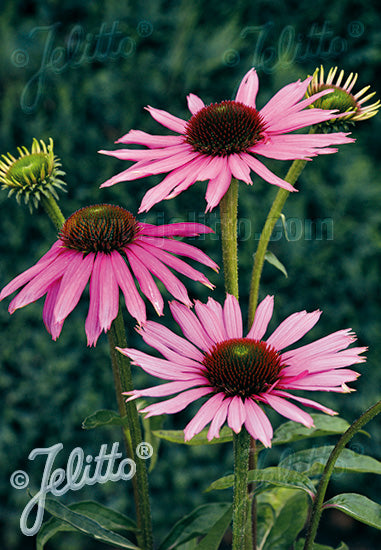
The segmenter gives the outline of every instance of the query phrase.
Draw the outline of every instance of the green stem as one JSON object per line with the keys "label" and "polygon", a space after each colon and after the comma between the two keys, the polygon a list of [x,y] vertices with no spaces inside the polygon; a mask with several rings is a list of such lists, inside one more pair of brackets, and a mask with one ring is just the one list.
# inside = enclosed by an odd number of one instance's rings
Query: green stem
{"label": "green stem", "polygon": [[333,472],[335,464],[341,452],[353,436],[366,424],[381,412],[381,400],[367,410],[354,422],[342,436],[332,451],[327,462],[322,475],[312,509],[304,550],[312,550],[318,527],[322,511],[323,504],[327,487],[331,476]]}
{"label": "green stem", "polygon": [[[127,344],[123,319],[121,309],[120,309],[108,332],[112,366],[119,411],[121,416],[126,416],[128,421],[128,430],[125,436],[126,447],[130,458],[134,458],[135,452],[139,444],[142,443],[142,436],[138,412],[134,401],[125,402],[122,393],[133,389],[131,369],[129,358],[117,351],[115,347],[126,348]],[[133,479],[133,486],[138,528],[140,529],[140,534],[138,538],[139,545],[145,550],[151,550],[153,546],[151,516],[149,498],[147,469],[145,460],[138,457],[136,464],[136,475]]]}
{"label": "green stem", "polygon": [[[251,511],[251,526],[252,544],[251,548],[256,549],[257,545],[257,503],[256,498],[254,494],[256,483],[250,483],[248,488],[249,492],[252,496]],[[255,438],[250,438],[249,470],[253,470],[257,469],[258,455],[258,451]]]}
{"label": "green stem", "polygon": [[247,489],[248,475],[248,469],[250,446],[250,435],[243,426],[239,434],[233,433],[234,455],[234,482],[233,505],[233,550],[241,550],[246,547],[246,535],[248,515],[249,505],[250,500]]}
{"label": "green stem", "polygon": [[238,266],[237,243],[237,219],[238,197],[238,179],[232,178],[231,183],[228,190],[220,202],[221,237],[225,287],[227,293],[232,294],[238,299]]}
{"label": "green stem", "polygon": [[[249,327],[253,323],[254,317],[258,299],[259,285],[269,241],[275,225],[281,214],[282,210],[290,192],[280,187],[276,196],[266,220],[265,224],[262,230],[254,260],[251,282],[249,300]],[[307,161],[303,160],[295,160],[292,164],[284,180],[291,184],[295,183],[305,166]]]}
{"label": "green stem", "polygon": [[52,195],[47,196],[43,195],[41,198],[41,204],[42,206],[57,229],[60,230],[65,222],[65,218],[62,213],[57,203]]}

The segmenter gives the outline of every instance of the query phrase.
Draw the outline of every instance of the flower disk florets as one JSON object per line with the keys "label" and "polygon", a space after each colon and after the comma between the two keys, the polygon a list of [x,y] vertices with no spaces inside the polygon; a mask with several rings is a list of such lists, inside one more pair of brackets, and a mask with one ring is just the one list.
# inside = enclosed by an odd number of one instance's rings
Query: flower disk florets
{"label": "flower disk florets", "polygon": [[222,101],[224,102],[212,104],[203,108],[194,115],[187,123],[186,136],[186,141],[192,146],[195,151],[208,155],[217,156],[226,156],[231,154],[243,152],[264,138],[264,134],[265,126],[262,118],[255,108],[236,101]]}
{"label": "flower disk florets", "polygon": [[205,368],[204,375],[215,389],[224,393],[228,396],[234,396],[249,397],[260,393],[264,391],[276,382],[282,367],[281,362],[281,357],[274,348],[262,341],[244,338],[226,340],[215,345],[213,349],[206,354],[203,361]]}
{"label": "flower disk florets", "polygon": [[66,248],[77,250],[86,253],[94,253],[98,252],[109,253],[115,250],[121,252],[130,243],[134,240],[138,232],[138,223],[134,216],[126,210],[118,206],[105,204],[91,206],[85,207],[77,211],[68,218],[63,226],[59,236]]}

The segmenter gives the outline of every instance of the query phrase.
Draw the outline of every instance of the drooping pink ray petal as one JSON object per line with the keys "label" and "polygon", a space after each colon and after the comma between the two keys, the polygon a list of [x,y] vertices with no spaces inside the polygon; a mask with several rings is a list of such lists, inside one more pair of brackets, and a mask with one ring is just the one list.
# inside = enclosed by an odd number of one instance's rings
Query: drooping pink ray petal
{"label": "drooping pink ray petal", "polygon": [[123,395],[127,395],[131,394],[127,401],[142,397],[161,397],[165,396],[172,395],[181,391],[187,390],[199,385],[201,380],[197,379],[186,380],[184,381],[175,381],[167,383],[162,384],[141,390],[133,390],[130,392],[124,392]]}
{"label": "drooping pink ray petal", "polygon": [[229,407],[228,418],[228,425],[235,433],[239,433],[246,419],[246,409],[241,397],[236,395],[231,399]]}
{"label": "drooping pink ray petal", "polygon": [[229,166],[226,159],[224,170],[216,177],[210,180],[207,189],[205,197],[207,204],[206,212],[211,211],[214,207],[218,205],[220,201],[227,191],[230,185],[231,181],[231,174]]}
{"label": "drooping pink ray petal", "polygon": [[224,398],[224,394],[215,394],[220,396],[220,403],[217,409],[218,403],[216,403],[216,409],[208,431],[207,438],[210,442],[214,438],[219,438],[220,436],[219,431],[226,419],[229,406],[230,402],[230,398]]}
{"label": "drooping pink ray petal", "polygon": [[221,397],[217,394],[212,396],[202,405],[197,413],[187,425],[184,430],[184,435],[185,441],[189,441],[191,439],[203,429],[213,418],[220,405],[221,401]]}
{"label": "drooping pink ray petal", "polygon": [[157,226],[144,223],[139,223],[141,230],[140,235],[149,236],[161,237],[184,236],[192,237],[207,233],[215,233],[212,229],[203,224],[190,222],[180,222]]}
{"label": "drooping pink ray petal", "polygon": [[273,430],[271,424],[263,410],[250,398],[246,398],[244,404],[246,412],[245,425],[248,431],[254,439],[257,439],[262,442],[265,447],[271,447],[271,441],[273,434]]}
{"label": "drooping pink ray petal", "polygon": [[318,321],[321,314],[321,310],[316,310],[316,311],[309,313],[305,311],[295,313],[286,318],[277,328],[266,341],[278,351],[294,343],[304,336]]}
{"label": "drooping pink ray petal", "polygon": [[[290,116],[286,111],[283,116],[279,118],[277,122],[273,122],[267,131],[270,136],[274,134],[280,134],[293,131],[329,120],[335,117],[336,111],[329,111],[321,109],[310,109],[296,113],[292,113]],[[343,138],[345,144],[355,141],[352,138]]]}
{"label": "drooping pink ray petal", "polygon": [[[205,304],[203,304],[197,300],[195,302],[195,310],[198,317],[202,325],[204,330],[208,335],[213,342],[216,343],[226,340],[227,336],[223,319],[221,314],[219,315]],[[210,297],[209,300],[213,300]]]}
{"label": "drooping pink ray petal", "polygon": [[167,360],[151,356],[138,350],[130,348],[117,348],[122,354],[127,356],[132,360],[132,364],[135,364],[139,366],[148,373],[154,376],[169,380],[190,380],[199,375],[199,365],[186,367],[185,365],[177,364]]}
{"label": "drooping pink ray petal", "polygon": [[145,249],[135,244],[131,244],[129,247],[129,260],[132,254],[136,257],[146,266],[148,270],[160,280],[171,295],[183,303],[191,307],[192,305],[185,286],[163,263]]}
{"label": "drooping pink ray petal", "polygon": [[43,321],[45,326],[47,330],[51,335],[53,340],[56,340],[59,336],[61,332],[63,325],[63,320],[59,323],[53,322],[53,312],[61,280],[59,279],[52,283],[47,292],[44,305],[43,312]]}
{"label": "drooping pink ray petal", "polygon": [[95,254],[91,253],[84,257],[79,251],[71,259],[63,275],[53,314],[53,323],[59,323],[65,320],[78,303],[81,296],[89,280],[92,271]]}
{"label": "drooping pink ray petal", "polygon": [[276,185],[285,189],[289,191],[298,191],[293,186],[284,180],[275,175],[258,160],[251,155],[246,153],[242,153],[241,156],[245,161],[250,168],[266,181],[271,184]]}
{"label": "drooping pink ray petal", "polygon": [[163,110],[162,110],[149,106],[145,108],[155,120],[164,126],[171,130],[179,133],[184,134],[186,129],[186,121],[175,116]]}
{"label": "drooping pink ray petal", "polygon": [[325,372],[331,370],[349,366],[356,364],[366,362],[366,357],[358,354],[368,351],[366,347],[357,347],[339,352],[322,355],[304,359],[301,357],[300,359],[290,358],[287,363],[288,366],[284,369],[284,374],[287,376],[292,376],[306,369],[311,373]]}
{"label": "drooping pink ray petal", "polygon": [[142,292],[152,304],[158,315],[162,315],[164,306],[163,299],[160,292],[149,271],[139,258],[128,249],[125,250],[125,251],[131,267],[134,274],[139,283]]}
{"label": "drooping pink ray petal", "polygon": [[99,290],[99,322],[101,327],[105,332],[109,330],[112,322],[117,316],[119,308],[119,288],[112,267],[111,259],[108,254],[98,252],[98,256],[101,256],[100,269],[100,280],[101,282]]}
{"label": "drooping pink ray petal", "polygon": [[121,160],[140,161],[140,160],[147,161],[151,161],[161,159],[169,159],[175,155],[189,152],[189,147],[183,143],[182,144],[160,148],[154,149],[134,149],[104,150],[99,150],[98,153],[108,156],[112,156]]}
{"label": "drooping pink ray petal", "polygon": [[273,390],[271,393],[278,396],[287,398],[288,399],[292,399],[301,403],[304,405],[321,411],[332,416],[338,414],[338,413],[327,407],[310,399],[305,398],[297,396],[284,391],[277,390]]}
{"label": "drooping pink ray petal", "polygon": [[97,255],[94,261],[92,274],[90,280],[90,301],[88,313],[85,323],[85,330],[87,337],[87,345],[90,346],[95,345],[102,331],[99,321],[99,312],[100,300],[99,291],[101,283],[100,276],[100,267],[101,259],[99,255]]}
{"label": "drooping pink ray petal", "polygon": [[243,78],[240,85],[236,95],[235,100],[242,103],[255,108],[256,104],[256,98],[258,91],[259,87],[259,83],[257,74],[255,69],[251,68],[246,74]]}
{"label": "drooping pink ray petal", "polygon": [[203,101],[196,95],[192,93],[187,96],[187,100],[188,108],[192,114],[193,115],[194,115],[200,110],[205,107],[205,105]]}
{"label": "drooping pink ray petal", "polygon": [[329,335],[302,346],[295,349],[286,351],[282,355],[286,361],[292,358],[296,360],[305,358],[306,360],[316,356],[327,354],[333,354],[343,349],[347,348],[350,344],[355,342],[356,338],[353,332],[350,331],[353,329],[346,329],[337,331]]}
{"label": "drooping pink ray petal", "polygon": [[266,296],[260,303],[257,308],[255,314],[254,320],[249,332],[247,336],[249,338],[258,340],[262,339],[266,331],[272,316],[274,303],[274,296]]}
{"label": "drooping pink ray petal", "polygon": [[214,343],[213,341],[206,332],[196,315],[185,306],[177,302],[174,301],[169,303],[169,306],[173,317],[179,325],[186,339],[187,338],[202,350],[207,351],[213,347]]}
{"label": "drooping pink ray petal", "polygon": [[196,400],[212,392],[211,388],[197,388],[195,389],[191,389],[184,392],[177,396],[166,401],[150,405],[141,410],[142,413],[147,413],[146,418],[157,415],[166,414],[171,414],[179,412],[185,408],[191,403]]}
{"label": "drooping pink ray petal", "polygon": [[9,283],[3,288],[0,294],[0,301],[17,290],[22,286],[30,281],[44,270],[46,266],[47,266],[54,261],[57,256],[61,253],[61,244],[58,240],[41,259],[33,266],[17,276]]}
{"label": "drooping pink ray petal", "polygon": [[246,183],[252,185],[253,183],[250,176],[250,169],[246,162],[243,160],[239,154],[231,154],[228,158],[229,167],[233,177]]}
{"label": "drooping pink ray petal", "polygon": [[136,288],[133,278],[128,267],[119,252],[113,251],[110,256],[112,268],[117,282],[123,293],[125,300],[126,307],[129,313],[141,324],[146,322],[146,310],[144,302]]}
{"label": "drooping pink ray petal", "polygon": [[162,342],[165,345],[187,358],[202,362],[204,355],[190,342],[184,338],[179,336],[166,327],[153,321],[147,321],[140,333],[146,337],[146,342],[150,345],[150,340],[151,336],[156,338]]}
{"label": "drooping pink ray petal", "polygon": [[219,266],[208,256],[198,248],[187,243],[169,239],[163,239],[147,236],[141,236],[135,241],[137,242],[142,241],[150,244],[156,247],[171,253],[191,258],[209,267],[218,272]]}
{"label": "drooping pink ray petal", "polygon": [[233,295],[227,294],[224,305],[223,313],[224,317],[224,322],[226,333],[228,338],[242,338],[243,333],[243,329],[242,316],[238,301]]}
{"label": "drooping pink ray petal", "polygon": [[271,393],[267,393],[261,395],[262,400],[269,405],[280,414],[285,417],[300,423],[304,425],[309,428],[314,425],[312,417],[307,413],[292,403],[289,402],[278,395],[275,395]]}
{"label": "drooping pink ray petal", "polygon": [[278,119],[279,115],[286,112],[301,99],[304,97],[311,79],[309,78],[302,82],[298,81],[289,84],[285,86],[275,94],[259,112],[269,125],[275,124]]}
{"label": "drooping pink ray petal", "polygon": [[[169,361],[178,365],[188,368],[188,367],[193,368],[197,371],[201,372],[203,369],[203,365],[199,362],[194,360],[179,353],[174,349],[163,342],[160,338],[156,336],[151,334],[148,337],[144,330],[140,330],[139,332],[146,343],[158,351]],[[204,382],[206,382],[205,376],[203,378]]]}
{"label": "drooping pink ray petal", "polygon": [[321,373],[317,373],[309,374],[300,379],[288,382],[286,378],[279,383],[278,388],[287,389],[297,389],[315,391],[346,391],[348,390],[339,389],[346,383],[354,381],[360,376],[359,373],[349,369],[338,369]]}
{"label": "drooping pink ray petal", "polygon": [[117,140],[116,143],[145,145],[150,148],[158,148],[179,145],[184,142],[183,136],[178,136],[152,135],[142,131],[138,130],[130,130],[129,132]]}

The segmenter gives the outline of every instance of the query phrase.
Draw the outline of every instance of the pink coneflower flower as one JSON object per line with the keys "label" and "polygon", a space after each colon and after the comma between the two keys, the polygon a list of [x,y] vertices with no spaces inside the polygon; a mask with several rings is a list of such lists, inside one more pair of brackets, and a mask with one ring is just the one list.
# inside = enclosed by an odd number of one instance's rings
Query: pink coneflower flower
{"label": "pink coneflower flower", "polygon": [[244,425],[253,438],[258,439],[266,446],[270,446],[273,432],[272,427],[261,405],[269,406],[287,418],[301,423],[308,427],[313,426],[313,417],[288,400],[290,399],[332,415],[337,413],[312,400],[291,394],[287,390],[350,392],[346,383],[355,380],[360,374],[344,367],[365,361],[365,357],[358,355],[368,348],[346,348],[357,339],[350,329],[338,331],[316,341],[292,350],[280,352],[304,336],[316,323],[320,317],[321,311],[295,313],[286,318],[267,339],[263,339],[273,312],[273,296],[267,296],[258,306],[253,324],[247,336],[243,337],[242,318],[238,301],[233,295],[227,295],[224,307],[210,297],[207,305],[195,301],[195,313],[176,301],[170,304],[173,316],[182,329],[185,338],[179,336],[158,323],[150,321],[139,330],[145,342],[159,351],[166,359],[160,359],[134,349],[118,349],[150,374],[171,381],[164,384],[142,390],[135,390],[128,393],[131,400],[142,396],[159,397],[179,394],[171,399],[150,405],[140,411],[150,416],[179,412],[196,399],[207,396],[207,400],[184,430],[185,440],[189,440],[211,422],[207,436],[209,440],[219,436],[219,431],[226,419],[230,428],[238,433]]}
{"label": "pink coneflower flower", "polygon": [[34,265],[5,286],[0,294],[0,301],[26,284],[9,305],[10,313],[46,295],[43,313],[43,320],[48,331],[55,341],[60,334],[64,321],[78,302],[90,278],[90,304],[85,326],[88,345],[95,345],[102,331],[108,331],[118,313],[119,303],[119,287],[123,293],[128,311],[140,323],[146,322],[146,310],[144,302],[136,287],[130,269],[138,281],[141,291],[152,304],[159,315],[163,312],[163,298],[152,276],[159,278],[171,295],[188,306],[192,305],[184,284],[170,271],[169,267],[190,278],[213,288],[207,277],[176,256],[180,255],[190,258],[217,270],[218,266],[204,253],[195,246],[170,238],[174,236],[192,236],[212,232],[210,228],[198,223],[177,223],[159,226],[138,222],[130,212],[116,205],[101,204],[82,208],[69,217],[64,224],[57,240],[46,254]]}
{"label": "pink coneflower flower", "polygon": [[209,180],[206,193],[207,211],[217,206],[228,189],[232,176],[249,184],[253,183],[250,176],[251,170],[270,183],[295,192],[291,185],[274,174],[258,159],[258,155],[279,160],[309,159],[321,153],[333,153],[337,151],[328,146],[352,142],[345,133],[308,135],[304,134],[288,134],[293,131],[331,119],[337,111],[307,108],[312,103],[332,90],[325,90],[303,100],[312,77],[289,84],[276,93],[260,111],[256,107],[256,97],[258,90],[258,79],[255,69],[251,70],[243,77],[234,101],[224,101],[206,106],[200,98],[193,94],[188,95],[188,106],[192,115],[188,122],[167,112],[148,106],[147,110],[156,121],[180,135],[176,136],[153,135],[137,130],[132,130],[116,142],[120,143],[144,145],[150,149],[123,149],[116,151],[99,151],[123,160],[138,161],[134,165],[103,183],[100,187],[107,187],[122,181],[129,181],[155,174],[170,172],[163,181],[145,194],[139,212],[147,211],[161,200],[173,198],[197,181]]}

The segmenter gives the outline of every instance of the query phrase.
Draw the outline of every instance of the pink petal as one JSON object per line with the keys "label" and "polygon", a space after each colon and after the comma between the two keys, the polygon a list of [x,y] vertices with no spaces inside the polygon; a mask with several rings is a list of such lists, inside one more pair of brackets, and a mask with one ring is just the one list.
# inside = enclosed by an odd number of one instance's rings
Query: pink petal
{"label": "pink petal", "polygon": [[150,345],[151,337],[154,337],[170,348],[174,350],[185,357],[193,359],[202,363],[204,356],[192,343],[176,334],[166,327],[158,323],[151,321],[147,321],[147,322],[139,333],[146,337],[146,342]]}
{"label": "pink petal", "polygon": [[306,333],[310,331],[320,318],[321,313],[320,309],[310,313],[304,311],[295,313],[286,318],[278,327],[266,341],[266,343],[274,347],[278,351],[294,343],[303,337]]}
{"label": "pink petal", "polygon": [[[149,355],[133,348],[116,348],[124,355],[129,357],[134,365],[138,365],[139,366],[148,373],[167,380],[190,380],[198,376],[199,376],[199,364],[194,364],[196,365],[187,367],[186,365],[176,364],[170,361]],[[192,360],[189,360],[189,364],[192,365]]]}
{"label": "pink petal", "polygon": [[224,394],[215,394],[220,396],[220,404],[218,408],[216,408],[215,413],[208,431],[207,437],[210,442],[214,438],[220,438],[219,430],[226,420],[228,408],[231,401],[230,398],[225,398]]}
{"label": "pink petal", "polygon": [[[169,361],[187,369],[192,366],[196,370],[201,372],[204,368],[202,364],[198,361],[196,362],[190,358],[183,355],[179,353],[174,349],[163,342],[159,337],[152,335],[147,336],[144,330],[137,331],[140,333],[144,341],[149,345],[153,347],[163,355]],[[204,377],[204,383],[206,380]]]}
{"label": "pink petal", "polygon": [[271,447],[271,441],[273,434],[273,430],[271,424],[266,415],[260,407],[250,398],[246,398],[244,404],[246,411],[245,425],[248,431],[254,439],[257,439],[261,441],[265,447]]}
{"label": "pink petal", "polygon": [[169,303],[170,310],[175,321],[179,324],[184,336],[194,343],[199,348],[205,351],[209,351],[213,347],[214,343],[210,338],[195,314],[189,310],[186,306],[174,301]]}
{"label": "pink petal", "polygon": [[195,310],[198,317],[203,326],[204,330],[209,336],[214,343],[222,342],[228,338],[226,332],[222,313],[220,315],[209,306],[210,303],[215,301],[211,298],[208,299],[208,304],[203,304],[197,300],[195,302]]}
{"label": "pink petal", "polygon": [[34,265],[19,275],[15,278],[3,288],[0,294],[0,301],[31,280],[44,270],[47,265],[53,263],[56,258],[60,253],[62,249],[61,247],[62,245],[61,241],[56,241],[45,255]]}
{"label": "pink petal", "polygon": [[63,326],[63,321],[59,323],[55,323],[53,320],[53,312],[55,305],[57,296],[60,286],[61,280],[59,279],[52,283],[47,292],[43,310],[43,321],[48,332],[52,335],[52,339],[55,340],[59,337]]}
{"label": "pink petal", "polygon": [[254,68],[251,68],[246,74],[242,80],[235,98],[236,102],[240,102],[252,107],[255,107],[256,96],[257,96],[259,85],[258,77],[256,72]]}
{"label": "pink petal", "polygon": [[237,154],[233,154],[228,156],[228,161],[229,167],[233,177],[246,183],[252,185],[253,183],[250,176],[250,169],[246,163],[241,157],[241,156]]}
{"label": "pink petal", "polygon": [[97,257],[100,256],[99,293],[99,322],[102,330],[107,331],[110,329],[112,321],[117,317],[119,308],[119,288],[113,271],[111,259],[108,255],[98,251]]}
{"label": "pink petal", "polygon": [[267,394],[262,394],[261,397],[264,401],[280,414],[285,417],[300,423],[304,425],[309,428],[313,426],[313,420],[311,416],[307,413],[295,405],[276,395],[269,393]]}
{"label": "pink petal", "polygon": [[304,377],[300,379],[288,382],[287,379],[282,379],[277,388],[292,389],[297,389],[315,391],[334,391],[345,392],[348,390],[342,387],[347,383],[356,380],[361,374],[349,369],[339,369],[320,373],[308,374]]}
{"label": "pink petal", "polygon": [[188,390],[175,397],[165,401],[159,403],[153,404],[139,411],[143,413],[147,413],[146,418],[157,415],[166,414],[171,414],[179,412],[184,409],[192,402],[214,391],[210,388],[197,388]]}
{"label": "pink petal", "polygon": [[294,187],[274,174],[261,163],[260,161],[249,154],[245,153],[241,154],[242,159],[246,162],[248,166],[262,178],[266,181],[271,184],[276,185],[289,191],[298,191]]}
{"label": "pink petal", "polygon": [[336,352],[346,348],[356,340],[355,333],[351,332],[351,329],[344,329],[336,332],[303,346],[293,350],[286,351],[282,355],[286,362],[291,358],[300,359],[306,359],[323,354],[335,353]]}
{"label": "pink petal", "polygon": [[151,161],[159,159],[168,159],[177,154],[180,154],[188,152],[188,147],[183,143],[183,144],[155,149],[122,149],[107,151],[109,150],[99,150],[98,153],[117,158],[121,160],[134,161]]}
{"label": "pink petal", "polygon": [[126,307],[129,313],[137,320],[139,324],[146,322],[146,310],[144,302],[136,288],[135,283],[128,267],[119,252],[113,251],[110,256],[112,266],[116,280],[124,295]]}
{"label": "pink petal", "polygon": [[184,142],[184,138],[180,136],[152,135],[142,131],[138,130],[130,130],[130,131],[119,139],[118,139],[116,143],[133,144],[144,145],[151,148],[162,147],[166,147],[171,146],[178,145]]}
{"label": "pink petal", "polygon": [[194,115],[200,110],[205,107],[205,105],[203,101],[196,95],[191,93],[187,97],[188,108],[192,114],[193,115]]}
{"label": "pink petal", "polygon": [[145,108],[155,120],[164,126],[174,131],[179,133],[184,134],[186,130],[186,121],[175,116],[163,110],[157,109],[149,106]]}
{"label": "pink petal", "polygon": [[204,403],[196,414],[193,418],[187,425],[184,430],[185,441],[189,441],[191,439],[203,429],[213,418],[220,405],[221,401],[221,396],[218,394],[212,396]]}
{"label": "pink petal", "polygon": [[240,307],[237,299],[233,295],[227,294],[224,305],[223,316],[224,314],[224,322],[226,333],[228,338],[242,338],[243,334],[243,328],[242,317]]}
{"label": "pink petal", "polygon": [[214,207],[218,205],[230,186],[231,180],[231,172],[228,163],[225,158],[225,164],[224,168],[216,178],[210,180],[207,189],[205,197],[207,204],[206,212],[211,211]]}
{"label": "pink petal", "polygon": [[278,120],[283,113],[287,113],[289,109],[293,107],[297,102],[303,98],[310,82],[312,78],[309,78],[302,82],[299,81],[291,83],[285,86],[274,95],[260,111],[260,115],[271,125]]}
{"label": "pink petal", "polygon": [[55,323],[59,323],[65,319],[76,306],[90,277],[93,265],[95,255],[92,253],[84,257],[82,253],[77,252],[72,258],[66,269],[61,281],[59,292],[57,297],[53,315],[53,319]]}
{"label": "pink petal", "polygon": [[182,302],[191,307],[192,303],[189,298],[186,287],[163,263],[145,249],[135,244],[131,244],[129,247],[129,255],[133,254],[146,266],[148,270],[160,280],[161,280],[166,289],[177,299]]}
{"label": "pink petal", "polygon": [[169,237],[178,236],[185,236],[192,237],[207,233],[215,233],[212,229],[203,224],[190,222],[182,222],[178,223],[157,226],[144,223],[139,223],[139,229],[140,227],[139,235],[142,236]]}
{"label": "pink petal", "polygon": [[209,267],[218,272],[219,268],[217,264],[208,256],[202,251],[196,247],[183,242],[170,239],[164,239],[152,237],[138,236],[140,237],[136,240],[148,243],[156,247],[169,252],[191,258]]}
{"label": "pink petal", "polygon": [[228,425],[235,433],[239,433],[245,421],[246,417],[246,408],[240,396],[234,396],[231,401],[229,406],[228,421]]}
{"label": "pink petal", "polygon": [[152,304],[158,315],[162,315],[164,306],[163,299],[160,292],[149,271],[143,263],[126,247],[125,252],[134,274],[139,283],[142,292]]}
{"label": "pink petal", "polygon": [[247,336],[249,338],[257,340],[261,340],[266,332],[267,328],[272,316],[274,303],[274,297],[268,295],[261,302],[257,307],[255,314],[254,321],[250,330]]}
{"label": "pink petal", "polygon": [[85,329],[87,337],[87,345],[89,346],[96,345],[97,340],[102,331],[99,321],[99,313],[100,301],[99,292],[101,283],[100,274],[100,270],[101,258],[99,254],[97,254],[94,261],[92,273],[90,281],[90,301],[88,313],[85,323]]}
{"label": "pink petal", "polygon": [[277,390],[272,392],[275,396],[276,395],[290,399],[293,399],[301,403],[306,406],[308,406],[315,409],[320,410],[325,413],[331,415],[337,415],[338,413],[329,408],[328,408],[323,405],[312,400],[293,395],[283,391],[279,391]]}
{"label": "pink petal", "polygon": [[135,243],[144,249],[164,264],[174,269],[180,273],[188,277],[193,280],[200,282],[205,285],[212,289],[215,288],[205,276],[204,274],[190,266],[187,263],[155,246],[152,245],[143,240],[136,239]]}
{"label": "pink petal", "polygon": [[123,395],[127,395],[131,394],[127,401],[138,398],[143,397],[161,397],[171,395],[191,388],[199,384],[199,379],[191,379],[193,380],[180,381],[176,381],[162,384],[140,390],[133,390],[130,392],[124,392]]}

